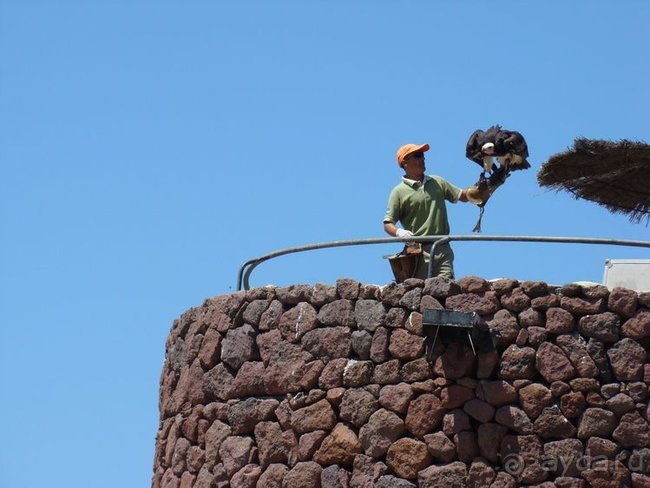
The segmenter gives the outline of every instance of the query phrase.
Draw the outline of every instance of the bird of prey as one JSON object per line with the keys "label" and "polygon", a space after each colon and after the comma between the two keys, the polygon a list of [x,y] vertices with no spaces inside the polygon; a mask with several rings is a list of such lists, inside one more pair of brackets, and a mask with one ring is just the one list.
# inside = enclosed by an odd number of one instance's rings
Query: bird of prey
{"label": "bird of prey", "polygon": [[519,132],[502,129],[500,125],[494,125],[486,131],[476,130],[469,138],[466,148],[466,157],[475,162],[484,170],[480,175],[484,178],[486,172],[493,173],[495,164],[494,157],[496,157],[500,168],[504,168],[505,175],[511,171],[530,168],[527,158],[529,154],[525,139]]}
{"label": "bird of prey", "polygon": [[[529,154],[525,139],[519,132],[502,129],[500,125],[494,125],[485,131],[477,130],[472,133],[466,145],[466,157],[479,165],[482,171],[476,184],[466,190],[466,195],[469,201],[480,207],[480,213],[479,218],[473,230],[475,232],[481,232],[481,222],[485,205],[493,192],[505,182],[511,171],[531,168],[527,160]],[[498,163],[498,168],[494,161],[495,156]],[[490,174],[486,178],[486,173]]]}

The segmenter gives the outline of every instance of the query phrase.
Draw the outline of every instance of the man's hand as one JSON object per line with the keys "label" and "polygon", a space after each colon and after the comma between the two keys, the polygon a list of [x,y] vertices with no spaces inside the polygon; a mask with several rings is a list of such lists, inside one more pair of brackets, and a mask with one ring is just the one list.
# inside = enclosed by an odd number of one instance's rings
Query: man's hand
{"label": "man's hand", "polygon": [[395,224],[389,221],[384,221],[384,228],[385,232],[394,237],[402,238],[406,238],[411,237],[414,235],[411,231],[403,229],[397,228]]}
{"label": "man's hand", "polygon": [[476,205],[480,206],[486,203],[491,195],[490,189],[486,188],[481,188],[477,185],[475,185],[465,190],[465,194],[468,201]]}
{"label": "man's hand", "polygon": [[398,228],[396,231],[396,237],[401,238],[406,238],[411,237],[414,235],[411,231],[403,229]]}

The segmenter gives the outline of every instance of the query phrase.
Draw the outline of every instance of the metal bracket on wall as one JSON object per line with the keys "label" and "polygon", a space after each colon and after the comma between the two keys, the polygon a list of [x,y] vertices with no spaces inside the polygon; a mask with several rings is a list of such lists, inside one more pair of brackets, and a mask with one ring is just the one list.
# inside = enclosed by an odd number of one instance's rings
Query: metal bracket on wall
{"label": "metal bracket on wall", "polygon": [[441,327],[449,328],[466,331],[467,337],[474,353],[476,356],[476,350],[472,338],[472,331],[476,326],[480,324],[480,318],[478,314],[474,312],[466,312],[453,310],[437,309],[425,309],[423,311],[423,324],[426,335],[426,353],[427,359],[431,360],[433,356],[433,352]]}

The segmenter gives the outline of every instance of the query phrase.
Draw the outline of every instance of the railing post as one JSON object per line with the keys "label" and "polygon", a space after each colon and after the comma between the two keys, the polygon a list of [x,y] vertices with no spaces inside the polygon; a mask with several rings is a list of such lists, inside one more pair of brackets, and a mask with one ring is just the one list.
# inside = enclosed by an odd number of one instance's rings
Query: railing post
{"label": "railing post", "polygon": [[437,244],[442,243],[448,243],[450,239],[449,237],[445,237],[433,242],[433,243],[430,250],[430,257],[427,275],[427,278],[432,278],[434,259],[435,261],[435,249]]}

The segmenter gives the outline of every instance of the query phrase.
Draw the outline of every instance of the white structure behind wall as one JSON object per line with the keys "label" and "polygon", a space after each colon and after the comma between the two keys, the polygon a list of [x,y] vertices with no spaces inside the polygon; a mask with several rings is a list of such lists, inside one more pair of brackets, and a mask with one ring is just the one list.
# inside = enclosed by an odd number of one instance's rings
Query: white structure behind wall
{"label": "white structure behind wall", "polygon": [[607,259],[605,264],[603,284],[609,288],[622,287],[639,291],[650,291],[650,259]]}

